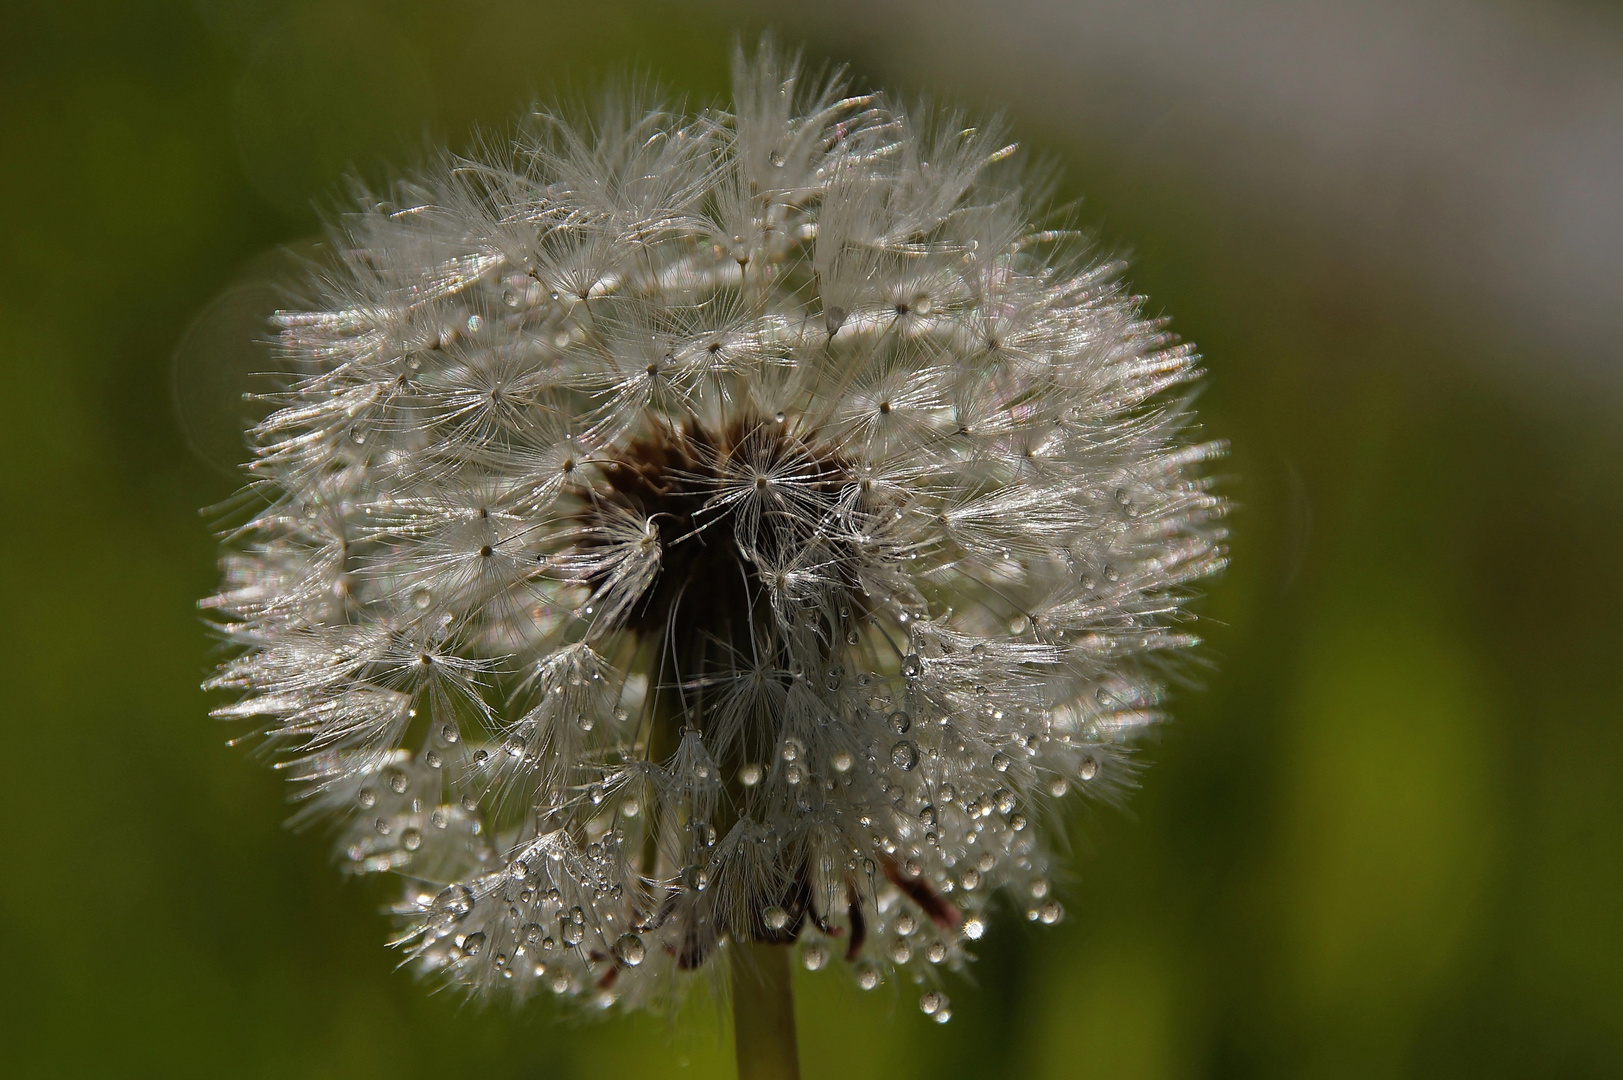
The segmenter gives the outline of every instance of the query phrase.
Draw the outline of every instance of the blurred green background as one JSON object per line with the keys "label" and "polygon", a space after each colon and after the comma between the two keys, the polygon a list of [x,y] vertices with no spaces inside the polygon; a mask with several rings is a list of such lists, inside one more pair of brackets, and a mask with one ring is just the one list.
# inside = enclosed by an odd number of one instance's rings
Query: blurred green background
{"label": "blurred green background", "polygon": [[[1248,214],[1231,192],[1121,157],[1089,134],[1013,109],[1010,120],[1054,161],[1104,248],[1132,253],[1132,281],[1208,358],[1204,426],[1234,444],[1223,489],[1235,500],[1233,567],[1202,602],[1211,666],[1182,691],[1127,810],[1076,812],[1064,924],[1034,928],[1010,912],[992,927],[969,978],[952,978],[953,1022],[929,1024],[906,992],[859,993],[838,970],[798,976],[799,1010],[807,1078],[1623,1077],[1623,620],[1623,396],[1459,315],[1306,220]],[[394,970],[380,886],[340,879],[322,835],[286,831],[283,783],[209,720],[198,684],[214,660],[195,602],[214,588],[215,542],[198,508],[227,497],[235,482],[188,450],[171,392],[171,361],[189,323],[263,251],[313,234],[343,175],[503,124],[525,101],[640,65],[695,102],[725,94],[730,41],[775,23],[770,7],[657,3],[398,2],[12,3],[0,16],[0,695],[7,809],[0,827],[0,1074],[19,1077],[729,1077],[730,1052],[714,1001],[700,994],[680,1018],[565,1019],[549,1000],[514,1009],[469,1007]],[[854,61],[861,80],[951,92],[957,80],[895,42],[788,7],[813,56]]]}

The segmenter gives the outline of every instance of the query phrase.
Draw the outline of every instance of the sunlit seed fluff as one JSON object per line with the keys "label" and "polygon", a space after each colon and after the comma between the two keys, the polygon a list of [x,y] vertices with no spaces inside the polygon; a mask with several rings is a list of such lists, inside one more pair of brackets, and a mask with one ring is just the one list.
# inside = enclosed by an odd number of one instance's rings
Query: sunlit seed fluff
{"label": "sunlit seed fluff", "polygon": [[627,1005],[658,1004],[737,939],[793,942],[811,970],[843,960],[863,988],[911,968],[931,1017],[950,1015],[933,973],[963,963],[999,892],[1036,922],[1059,920],[1043,826],[1066,791],[1107,796],[1130,779],[1132,741],[1159,716],[1158,656],[1188,647],[1188,588],[1221,565],[1223,506],[1199,471],[1219,447],[1190,440],[1187,405],[1165,392],[1196,377],[1195,355],[1142,315],[1112,266],[1090,263],[1069,234],[1039,228],[1004,139],[949,114],[904,115],[879,95],[854,96],[763,51],[736,64],[734,109],[685,117],[619,100],[586,118],[535,117],[510,149],[446,162],[344,220],[310,309],[279,314],[281,350],[304,374],[252,434],[258,515],[227,538],[222,591],[207,603],[236,652],[209,684],[236,695],[221,716],[257,719],[311,815],[338,820],[345,867],[402,876],[399,944],[419,969],[477,992],[564,994]]}

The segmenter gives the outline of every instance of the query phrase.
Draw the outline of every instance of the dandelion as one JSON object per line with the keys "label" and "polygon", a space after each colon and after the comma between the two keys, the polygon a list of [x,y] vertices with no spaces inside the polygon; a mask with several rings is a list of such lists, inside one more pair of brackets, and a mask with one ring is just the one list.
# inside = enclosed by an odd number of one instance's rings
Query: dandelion
{"label": "dandelion", "polygon": [[1196,377],[1196,362],[1068,232],[1040,228],[1012,145],[948,112],[905,113],[876,94],[855,96],[764,49],[736,62],[733,109],[687,116],[618,99],[584,119],[534,116],[509,149],[449,160],[345,218],[309,309],[278,313],[280,350],[301,372],[251,434],[254,517],[227,537],[222,591],[207,603],[234,652],[208,685],[235,695],[220,716],[252,719],[296,786],[300,817],[336,820],[343,866],[355,874],[393,872],[404,884],[396,943],[423,974],[481,995],[559,994],[607,1007],[661,1006],[719,962],[752,988],[733,995],[744,1075],[793,1073],[787,958],[813,970],[844,966],[860,987],[913,983],[933,1020],[952,1015],[939,973],[966,963],[1000,896],[1038,923],[1061,919],[1044,832],[1068,791],[1108,798],[1132,780],[1132,743],[1159,715],[1163,658],[1194,643],[1185,609],[1191,584],[1221,566],[1223,505],[1198,468],[1220,448],[1191,439],[1187,400],[1167,393]]}

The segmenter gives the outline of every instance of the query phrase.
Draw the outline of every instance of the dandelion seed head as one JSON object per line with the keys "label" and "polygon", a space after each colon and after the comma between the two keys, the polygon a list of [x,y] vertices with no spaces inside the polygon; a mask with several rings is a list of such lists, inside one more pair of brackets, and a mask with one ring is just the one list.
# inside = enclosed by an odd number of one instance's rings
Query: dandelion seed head
{"label": "dandelion seed head", "polygon": [[[206,603],[235,652],[208,684],[233,696],[217,713],[257,724],[297,788],[301,816],[336,821],[346,870],[400,876],[397,944],[421,972],[481,994],[561,994],[624,1008],[662,1003],[729,940],[795,943],[808,970],[844,965],[862,988],[964,964],[1000,890],[1040,924],[1060,921],[1044,827],[1067,796],[1111,797],[1131,782],[1133,742],[1161,716],[1160,658],[1190,647],[1188,590],[1223,563],[1223,506],[1200,469],[1221,447],[1192,440],[1188,404],[1172,392],[1197,377],[1196,359],[1066,234],[1036,225],[1012,146],[951,113],[905,114],[878,95],[853,96],[765,50],[736,64],[733,109],[688,116],[618,98],[587,119],[537,115],[508,149],[445,161],[342,219],[332,267],[306,309],[278,313],[279,347],[303,375],[252,432],[251,490],[263,508],[227,538],[221,591]],[[930,989],[920,1009],[944,1021],[948,999]]]}

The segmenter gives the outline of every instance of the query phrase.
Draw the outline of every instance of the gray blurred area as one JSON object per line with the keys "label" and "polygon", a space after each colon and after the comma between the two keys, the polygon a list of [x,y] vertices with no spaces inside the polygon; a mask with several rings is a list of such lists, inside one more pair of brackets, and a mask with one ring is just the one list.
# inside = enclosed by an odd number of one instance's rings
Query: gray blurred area
{"label": "gray blurred area", "polygon": [[1422,292],[1452,320],[1476,322],[1489,336],[1509,335],[1525,359],[1550,376],[1623,390],[1623,24],[1617,10],[1572,5],[1454,0],[1002,0],[832,0],[814,5],[727,5],[780,25],[831,53],[859,57],[899,80],[940,89],[957,98],[1001,103],[1020,120],[1022,132],[1056,140],[1087,140],[1128,174],[1218,191],[1237,211],[1271,224],[1306,228]]}

